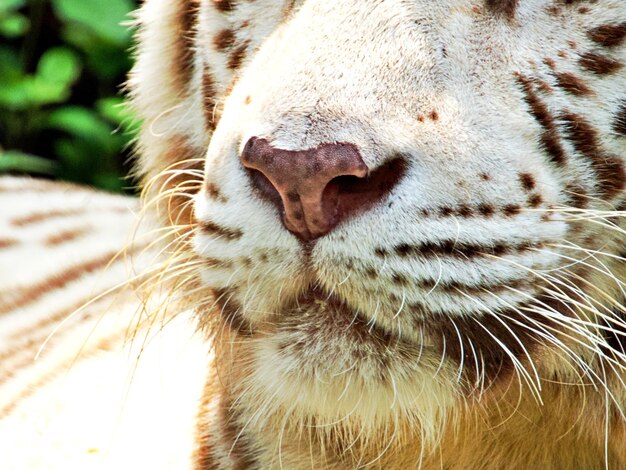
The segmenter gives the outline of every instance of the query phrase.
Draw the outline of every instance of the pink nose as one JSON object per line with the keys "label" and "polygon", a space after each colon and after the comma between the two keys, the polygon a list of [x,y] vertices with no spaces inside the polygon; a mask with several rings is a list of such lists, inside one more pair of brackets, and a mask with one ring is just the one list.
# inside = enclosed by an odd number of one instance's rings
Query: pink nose
{"label": "pink nose", "polygon": [[368,177],[368,169],[355,145],[347,143],[323,144],[313,149],[301,151],[290,151],[272,147],[266,139],[253,137],[247,143],[241,155],[241,160],[244,166],[249,169],[252,183],[264,198],[272,202],[281,210],[285,227],[305,242],[325,235],[350,215],[365,208],[381,198],[395,183],[396,177],[385,172],[384,176],[373,181]]}

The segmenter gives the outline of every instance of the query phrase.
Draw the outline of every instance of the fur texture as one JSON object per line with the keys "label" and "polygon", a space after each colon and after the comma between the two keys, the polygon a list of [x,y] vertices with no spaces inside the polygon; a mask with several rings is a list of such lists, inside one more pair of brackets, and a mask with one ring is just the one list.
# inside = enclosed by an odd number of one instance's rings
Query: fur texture
{"label": "fur texture", "polygon": [[[626,468],[625,406],[625,244],[624,229],[626,61],[626,6],[622,0],[573,1],[371,0],[224,1],[148,0],[138,13],[137,62],[128,84],[133,104],[144,124],[139,141],[139,173],[144,181],[144,210],[160,217],[166,260],[156,279],[194,315],[212,349],[210,369],[196,372],[205,380],[195,421],[195,452],[180,446],[180,466],[193,465],[196,469],[267,468],[450,468]],[[281,224],[281,210],[259,197],[238,157],[251,137],[264,138],[277,148],[298,152],[342,141],[356,146],[370,173],[399,158],[406,173],[378,205],[350,218],[314,243],[303,244]]]}

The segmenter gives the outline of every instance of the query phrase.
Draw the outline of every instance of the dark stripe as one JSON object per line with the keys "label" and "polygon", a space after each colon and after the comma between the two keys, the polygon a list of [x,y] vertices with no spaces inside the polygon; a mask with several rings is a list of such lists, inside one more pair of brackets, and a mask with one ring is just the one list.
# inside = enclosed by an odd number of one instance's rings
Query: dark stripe
{"label": "dark stripe", "polygon": [[176,17],[174,19],[174,49],[172,53],[172,68],[177,88],[181,90],[186,90],[192,80],[195,67],[195,54],[194,50],[196,30],[196,19],[198,15],[199,5],[199,0],[178,0]]}
{"label": "dark stripe", "polygon": [[519,0],[486,0],[486,5],[488,9],[496,14],[502,15],[510,19],[514,18],[518,6]]}
{"label": "dark stripe", "polygon": [[228,57],[227,66],[229,69],[234,70],[239,68],[245,58],[247,49],[251,41],[247,40],[241,44],[233,48]]}
{"label": "dark stripe", "polygon": [[[521,213],[523,208],[517,204],[509,204],[498,208],[488,204],[480,204],[476,206],[471,206],[466,204],[462,204],[454,207],[424,208],[419,208],[419,215],[424,218],[439,217],[443,218],[456,217],[468,218],[475,217],[489,218],[494,217],[497,213],[504,217],[512,217]],[[530,184],[530,180],[527,180],[521,184]]]}
{"label": "dark stripe", "polygon": [[211,235],[218,236],[226,239],[231,241],[240,239],[244,235],[240,230],[222,227],[215,223],[211,221],[202,221],[198,223],[200,228],[205,234]]}
{"label": "dark stripe", "polygon": [[212,199],[221,203],[225,203],[228,202],[228,198],[223,195],[216,184],[210,181],[205,181],[205,191],[206,195]]}
{"label": "dark stripe", "polygon": [[106,212],[131,214],[129,208],[117,206],[111,207],[103,207],[78,208],[52,210],[41,212],[35,212],[28,215],[17,217],[10,221],[11,224],[17,227],[24,227],[46,222],[52,219],[77,216],[88,214],[102,213]]}
{"label": "dark stripe", "polygon": [[564,130],[567,139],[571,141],[577,152],[588,159],[591,163],[597,175],[599,187],[602,196],[609,199],[617,195],[623,190],[626,183],[626,172],[623,165],[617,157],[609,155],[604,151],[601,145],[597,129],[592,126],[592,124],[580,115],[569,112],[565,112],[560,117],[564,124]]}
{"label": "dark stripe", "polygon": [[529,79],[518,73],[516,76],[518,82],[522,87],[525,94],[525,100],[529,107],[531,113],[542,127],[541,141],[542,147],[548,154],[553,162],[559,166],[564,166],[566,162],[566,154],[561,142],[557,126],[554,118],[549,111],[547,106],[541,101],[534,91],[532,83]]}
{"label": "dark stripe", "polygon": [[215,305],[218,310],[222,321],[230,330],[238,335],[245,336],[251,336],[255,333],[252,325],[248,322],[243,313],[240,305],[235,299],[234,301],[232,292],[226,289],[214,289]]}
{"label": "dark stripe", "polygon": [[154,180],[153,189],[160,194],[160,200],[157,207],[166,225],[178,225],[190,228],[193,223],[193,196],[199,191],[201,183],[196,175],[190,172],[203,172],[203,157],[205,150],[191,144],[186,136],[177,135],[170,138],[164,153],[157,158],[163,171]]}
{"label": "dark stripe", "polygon": [[626,137],[626,101],[624,101],[621,106],[616,115],[613,125],[613,129],[616,133]]}
{"label": "dark stripe", "polygon": [[536,186],[536,182],[535,178],[532,174],[528,173],[520,173],[519,176],[520,182],[522,186],[525,190],[529,191],[533,190]]}
{"label": "dark stripe", "polygon": [[230,269],[234,268],[233,267],[233,263],[228,261],[221,260],[214,258],[202,258],[202,262],[204,266],[215,268]]}
{"label": "dark stripe", "polygon": [[5,403],[0,409],[0,419],[3,419],[10,415],[15,409],[27,399],[35,395],[40,389],[46,385],[61,373],[67,371],[80,360],[90,359],[103,351],[110,351],[122,346],[128,329],[125,326],[122,330],[100,340],[97,344],[90,348],[84,348],[80,351],[79,355],[73,354],[71,358],[60,363],[54,365],[52,369],[48,369],[45,373],[38,375],[37,379],[31,382],[25,387],[11,400]]}
{"label": "dark stripe", "polygon": [[223,395],[220,401],[218,413],[218,418],[221,424],[223,442],[221,443],[223,448],[230,450],[229,455],[232,462],[232,470],[255,470],[260,468],[248,438],[239,420],[239,414],[232,406],[230,398]]}
{"label": "dark stripe", "polygon": [[208,418],[210,415],[210,406],[212,401],[215,397],[217,388],[216,378],[211,373],[204,387],[196,419],[196,427],[195,446],[192,457],[193,467],[194,470],[219,470],[219,465],[214,455],[214,445],[213,440],[214,436],[211,435],[211,423]]}
{"label": "dark stripe", "polygon": [[91,227],[81,227],[79,228],[69,229],[50,236],[45,239],[44,244],[49,247],[55,247],[75,240],[86,235],[91,232]]}
{"label": "dark stripe", "polygon": [[[0,364],[6,364],[8,360],[24,353],[28,353],[27,361],[23,363],[24,366],[32,362],[35,350],[41,346],[48,336],[52,327],[83,307],[103,292],[95,292],[70,306],[54,312],[50,315],[43,318],[34,324],[19,329],[11,333],[6,339],[11,345],[0,353]],[[101,306],[105,299],[110,303],[110,297],[118,293],[118,290],[104,297],[93,304],[91,304],[89,310],[84,312],[76,321],[76,325],[85,320],[92,318],[95,312],[102,313],[102,310],[95,310],[94,307]],[[63,334],[71,333],[71,329],[68,327],[57,333],[54,338]],[[17,369],[16,365],[12,363],[12,369]],[[0,370],[7,372],[1,366]],[[4,380],[0,378],[0,384]]]}
{"label": "dark stripe", "polygon": [[234,0],[213,0],[213,5],[214,3],[215,8],[221,12],[228,12],[232,11],[235,7],[237,2]]}
{"label": "dark stripe", "polygon": [[621,45],[624,41],[626,37],[626,22],[619,24],[609,24],[600,26],[592,29],[587,32],[587,36],[596,43],[605,47],[613,47]]}
{"label": "dark stripe", "polygon": [[435,280],[427,280],[419,281],[420,288],[431,290],[438,292],[442,291],[452,295],[461,295],[459,291],[465,294],[476,296],[488,293],[505,292],[509,292],[512,290],[521,290],[532,287],[532,283],[528,280],[515,280],[507,281],[497,284],[491,284],[473,285],[457,282],[438,282]]}
{"label": "dark stripe", "polygon": [[[446,240],[438,243],[432,242],[427,242],[420,244],[413,245],[407,244],[400,244],[391,249],[391,253],[402,258],[413,257],[434,258],[442,256],[451,256],[464,259],[470,259],[487,255],[502,256],[513,254],[517,254],[528,251],[541,248],[543,244],[535,242],[525,242],[517,244],[495,243],[491,245],[480,245],[472,243],[468,243],[458,242],[454,240]],[[386,249],[380,248],[374,251],[380,257],[387,257],[390,253]]]}
{"label": "dark stripe", "polygon": [[[18,288],[0,292],[0,298],[13,299],[6,302],[0,303],[0,314],[5,314],[19,308],[23,308],[36,302],[48,293],[54,290],[62,288],[86,275],[102,269],[106,266],[121,254],[120,250],[115,250],[109,252],[94,259],[72,266],[52,275],[45,279],[22,289]],[[135,247],[127,252],[131,254],[137,251],[139,247]]]}
{"label": "dark stripe", "polygon": [[48,220],[61,217],[68,217],[81,215],[92,211],[86,208],[75,208],[73,209],[63,209],[51,210],[43,212],[36,212],[28,215],[15,218],[11,220],[11,224],[15,226],[21,227],[35,224],[48,221]]}
{"label": "dark stripe", "polygon": [[213,43],[215,47],[219,52],[223,52],[227,49],[233,46],[236,40],[236,35],[234,30],[230,29],[223,29],[216,34],[213,39]]}
{"label": "dark stripe", "polygon": [[567,92],[572,94],[576,96],[586,96],[594,94],[593,90],[587,86],[581,78],[571,73],[567,72],[559,72],[555,74],[558,85],[562,88]]}
{"label": "dark stripe", "polygon": [[571,206],[577,208],[587,208],[590,198],[588,194],[586,189],[582,186],[571,182],[565,186],[565,192],[569,201]]}
{"label": "dark stripe", "polygon": [[216,124],[216,106],[217,102],[216,98],[217,92],[215,81],[212,73],[208,67],[206,67],[203,73],[202,82],[203,109],[205,121],[205,127],[207,131],[211,133],[215,130]]}
{"label": "dark stripe", "polygon": [[616,60],[610,57],[596,53],[588,52],[581,55],[578,62],[581,67],[598,75],[608,75],[616,72],[622,68],[623,64]]}
{"label": "dark stripe", "polygon": [[0,238],[0,249],[4,249],[11,248],[17,245],[18,241],[15,239],[4,238]]}
{"label": "dark stripe", "polygon": [[614,321],[603,320],[602,325],[605,328],[600,330],[604,337],[607,344],[603,348],[603,352],[609,356],[617,354],[620,355],[626,355],[626,300],[622,300],[622,305],[613,309],[613,315]]}
{"label": "dark stripe", "polygon": [[[470,392],[480,385],[481,377],[484,377],[484,385],[486,389],[496,381],[511,378],[515,371],[515,362],[511,355],[523,364],[528,363],[526,350],[534,360],[538,360],[535,354],[542,337],[532,331],[541,328],[533,324],[533,320],[542,325],[549,326],[550,322],[538,314],[525,312],[524,315],[512,309],[491,314],[477,314],[473,316],[454,317],[447,314],[418,321],[416,326],[427,331],[438,344],[438,350],[457,365],[463,364],[462,375],[465,379],[464,385]],[[531,368],[527,367],[528,372],[532,375]]]}

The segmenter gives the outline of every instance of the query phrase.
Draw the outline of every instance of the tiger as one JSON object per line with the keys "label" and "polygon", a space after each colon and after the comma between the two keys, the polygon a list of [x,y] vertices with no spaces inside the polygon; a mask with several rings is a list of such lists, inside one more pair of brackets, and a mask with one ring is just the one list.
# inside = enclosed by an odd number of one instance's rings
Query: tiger
{"label": "tiger", "polygon": [[0,333],[0,467],[12,469],[58,468],[157,469],[573,469],[626,468],[626,264],[626,2],[613,0],[145,0],[135,15],[136,60],[125,89],[140,123],[135,171],[142,188],[141,201],[68,184],[15,177],[0,178]]}

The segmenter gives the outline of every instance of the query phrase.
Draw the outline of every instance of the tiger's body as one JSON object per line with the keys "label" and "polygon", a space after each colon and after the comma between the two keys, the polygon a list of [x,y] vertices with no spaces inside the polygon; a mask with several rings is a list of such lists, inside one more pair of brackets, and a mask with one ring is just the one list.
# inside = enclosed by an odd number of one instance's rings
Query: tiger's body
{"label": "tiger's body", "polygon": [[[10,236],[1,255],[21,261],[29,276],[1,273],[18,288],[4,290],[7,330],[35,336],[11,337],[6,354],[9,394],[0,417],[14,468],[29,468],[70,454],[79,465],[101,464],[108,468],[351,468],[544,469],[626,467],[624,200],[626,155],[626,4],[621,0],[372,0],[300,1],[148,0],[139,11],[137,62],[129,81],[130,97],[143,125],[138,145],[138,170],[144,180],[144,213],[156,216],[163,228],[141,231],[127,252],[156,251],[157,264],[137,277],[89,262],[101,254],[81,233],[82,220],[99,210],[59,216],[64,230],[79,230],[58,246],[19,247],[32,233],[39,244],[50,235],[36,217],[30,233],[14,222],[34,210],[15,181],[7,197],[17,201],[6,219]],[[84,308],[46,343],[39,363],[28,362],[54,326],[52,320],[39,332],[37,314],[50,319],[89,296],[81,280],[90,270],[102,271],[104,282],[128,284],[148,296],[117,295],[119,305],[106,306],[107,295]],[[140,392],[96,394],[90,404],[105,415],[91,420],[72,394],[85,397],[120,383],[120,375],[99,373],[113,363],[127,371]],[[77,281],[39,281],[55,271],[39,264],[40,253],[65,257],[76,243],[80,269],[67,267]],[[113,249],[122,247],[133,220],[119,217],[114,225],[96,220]],[[34,435],[46,443],[42,459],[29,464],[25,444]],[[72,210],[72,193],[44,200],[46,211]],[[57,373],[82,341],[86,358],[73,364],[66,376]],[[104,323],[104,342],[92,342],[89,323]],[[153,334],[165,344],[165,355],[149,354]],[[49,413],[50,432],[36,419]],[[63,300],[62,309],[52,308],[54,295]],[[70,383],[54,396],[51,385]],[[129,337],[125,360],[117,353]],[[59,422],[69,422],[67,433],[57,432]],[[107,325],[118,311],[121,326]],[[158,403],[151,390],[166,389]],[[61,334],[76,321],[76,334]]]}
{"label": "tiger's body", "polygon": [[[193,447],[195,412],[204,381],[179,366],[182,361],[194,370],[207,367],[208,353],[190,323],[178,321],[145,337],[146,329],[137,328],[137,341],[131,340],[142,304],[128,282],[146,269],[147,263],[153,256],[135,230],[139,208],[136,200],[101,193],[70,185],[4,177],[0,179],[0,234],[0,404],[0,469],[177,468],[184,465],[185,448],[188,468]],[[145,427],[146,420],[156,408],[164,411],[163,419],[179,430],[174,437],[159,426]],[[141,361],[137,362],[140,347],[146,347]],[[129,244],[134,237],[143,246]]]}

